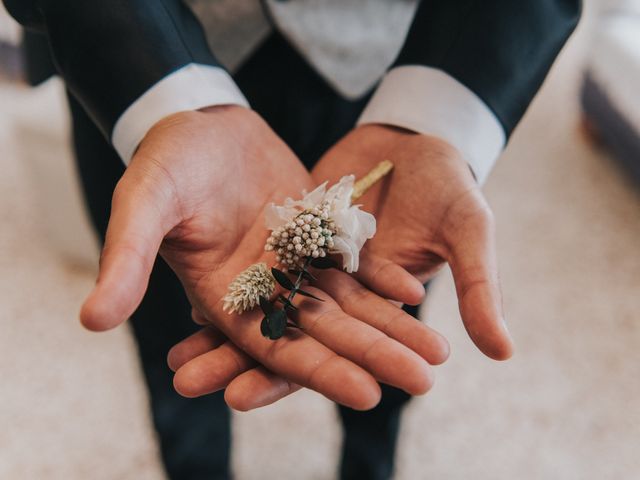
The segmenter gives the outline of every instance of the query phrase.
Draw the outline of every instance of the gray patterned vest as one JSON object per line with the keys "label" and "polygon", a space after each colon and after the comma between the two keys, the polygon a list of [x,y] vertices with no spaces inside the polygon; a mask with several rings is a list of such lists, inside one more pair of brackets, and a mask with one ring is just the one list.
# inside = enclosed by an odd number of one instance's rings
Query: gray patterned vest
{"label": "gray patterned vest", "polygon": [[186,0],[205,28],[211,49],[221,63],[232,72],[261,44],[275,26],[323,77],[339,92],[347,98],[355,98],[363,94],[379,80],[400,50],[417,6],[417,0],[263,0]]}

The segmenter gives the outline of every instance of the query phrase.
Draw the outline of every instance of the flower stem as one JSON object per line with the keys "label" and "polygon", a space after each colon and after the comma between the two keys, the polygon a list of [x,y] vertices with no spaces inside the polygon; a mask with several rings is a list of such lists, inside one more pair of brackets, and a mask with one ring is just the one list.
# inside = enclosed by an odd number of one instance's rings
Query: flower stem
{"label": "flower stem", "polygon": [[392,162],[388,160],[384,160],[378,164],[363,177],[354,184],[353,192],[351,198],[353,203],[367,192],[367,190],[389,173],[390,173],[394,166]]}
{"label": "flower stem", "polygon": [[296,281],[294,285],[294,289],[291,290],[289,294],[288,299],[290,302],[294,298],[301,284],[304,277],[304,273],[307,271],[307,267],[311,264],[312,257],[307,257],[304,264],[301,269],[297,277]]}

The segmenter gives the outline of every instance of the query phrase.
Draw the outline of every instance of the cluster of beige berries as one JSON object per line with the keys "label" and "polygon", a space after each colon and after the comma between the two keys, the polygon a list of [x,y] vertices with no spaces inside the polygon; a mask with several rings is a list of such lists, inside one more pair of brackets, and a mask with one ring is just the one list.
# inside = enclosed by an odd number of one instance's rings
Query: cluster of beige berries
{"label": "cluster of beige berries", "polygon": [[276,261],[288,267],[300,266],[301,260],[311,257],[312,258],[325,257],[334,245],[333,235],[337,232],[335,224],[329,217],[329,202],[323,202],[322,204],[302,212],[291,221],[273,231],[267,241],[264,250],[276,252]]}

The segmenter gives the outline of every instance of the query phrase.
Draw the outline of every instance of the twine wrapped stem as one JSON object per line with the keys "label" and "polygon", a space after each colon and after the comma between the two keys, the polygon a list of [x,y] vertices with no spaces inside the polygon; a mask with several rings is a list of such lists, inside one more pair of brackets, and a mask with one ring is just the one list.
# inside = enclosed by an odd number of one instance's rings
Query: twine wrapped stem
{"label": "twine wrapped stem", "polygon": [[388,160],[383,160],[378,164],[363,177],[355,182],[353,192],[351,196],[352,203],[361,197],[377,182],[390,173],[394,166],[392,162]]}

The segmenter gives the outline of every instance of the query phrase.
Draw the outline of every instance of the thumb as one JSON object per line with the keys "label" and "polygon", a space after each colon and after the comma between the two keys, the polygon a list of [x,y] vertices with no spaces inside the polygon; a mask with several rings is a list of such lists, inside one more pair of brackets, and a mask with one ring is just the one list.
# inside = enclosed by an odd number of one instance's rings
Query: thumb
{"label": "thumb", "polygon": [[499,284],[495,248],[495,239],[492,213],[486,208],[478,211],[456,231],[455,238],[450,240],[451,254],[449,262],[454,277],[461,315],[467,332],[478,348],[486,355],[497,360],[505,360],[512,356],[513,350],[513,343],[506,327],[502,306],[501,288]]}
{"label": "thumb", "polygon": [[148,284],[150,274],[161,243],[165,235],[175,224],[174,189],[166,174],[153,168],[141,168],[134,160],[114,189],[110,217],[100,261],[99,272],[95,287],[83,304],[80,314],[81,323],[90,330],[99,331],[110,329],[124,322],[131,316],[142,300]]}

